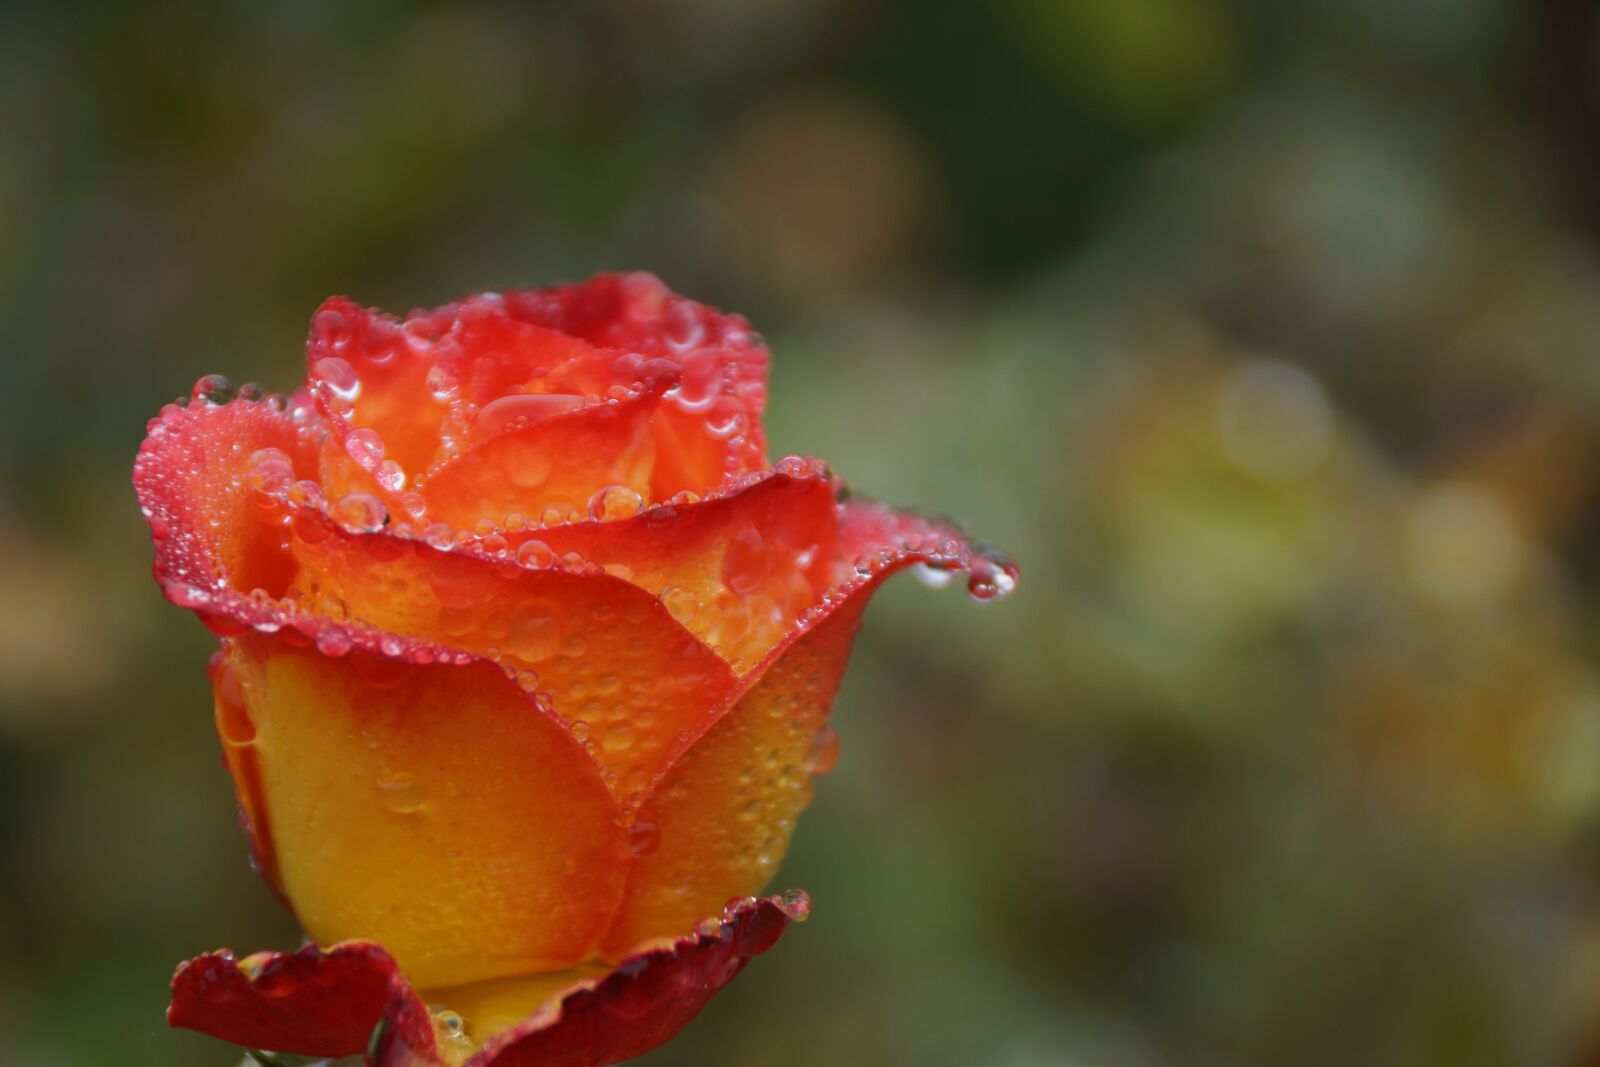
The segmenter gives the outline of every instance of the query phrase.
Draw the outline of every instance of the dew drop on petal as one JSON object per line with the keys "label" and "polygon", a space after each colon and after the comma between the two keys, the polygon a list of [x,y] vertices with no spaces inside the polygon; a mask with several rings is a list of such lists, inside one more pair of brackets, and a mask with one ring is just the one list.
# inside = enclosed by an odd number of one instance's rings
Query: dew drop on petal
{"label": "dew drop on petal", "polygon": [[364,468],[370,470],[381,462],[384,456],[384,445],[378,433],[370,428],[363,427],[353,430],[348,436],[345,443],[346,450],[355,461]]}
{"label": "dew drop on petal", "polygon": [[413,814],[419,811],[423,804],[423,795],[413,776],[403,773],[386,773],[377,778],[376,785],[381,800],[385,807],[398,814]]}
{"label": "dew drop on petal", "polygon": [[594,494],[589,503],[588,508],[589,517],[595,521],[616,520],[636,516],[639,512],[643,502],[640,495],[632,489],[621,485],[611,485],[601,489]]}
{"label": "dew drop on petal", "polygon": [[985,548],[977,554],[969,565],[968,593],[976,601],[990,601],[1007,595],[1015,588],[1019,573],[1016,563],[1010,556],[997,549]]}
{"label": "dew drop on petal", "polygon": [[372,533],[381,530],[388,521],[387,511],[381,501],[371,494],[360,492],[353,492],[345,495],[333,503],[329,510],[330,516],[346,530],[356,533]]}
{"label": "dew drop on petal", "polygon": [[833,769],[838,760],[840,752],[840,742],[838,736],[831,726],[824,723],[814,737],[805,761],[805,771],[811,775],[824,775]]}
{"label": "dew drop on petal", "polygon": [[353,643],[349,635],[342,630],[330,627],[318,635],[315,646],[322,655],[335,658],[344,656],[352,650]]}
{"label": "dew drop on petal", "polygon": [[699,599],[692,590],[684,587],[668,586],[661,591],[660,598],[663,604],[674,619],[682,625],[688,625],[699,612]]}
{"label": "dew drop on petal", "polygon": [[339,357],[326,357],[315,362],[312,367],[312,375],[330,390],[339,399],[351,403],[359,396],[361,389],[361,382],[356,372],[349,362]]}
{"label": "dew drop on petal", "polygon": [[521,543],[516,552],[516,559],[518,563],[526,567],[537,568],[541,569],[550,567],[555,561],[554,553],[545,542],[535,539],[531,539]]}
{"label": "dew drop on petal", "polygon": [[215,405],[223,405],[232,400],[236,394],[235,387],[228,377],[218,374],[209,374],[197,379],[191,391],[191,399]]}
{"label": "dew drop on petal", "polygon": [[658,850],[660,843],[660,831],[658,823],[637,818],[628,831],[630,853],[636,857],[648,856]]}
{"label": "dew drop on petal", "polygon": [[478,412],[475,419],[477,430],[487,436],[497,436],[582,407],[585,399],[580,395],[549,393],[519,393],[501,397],[486,404]]}
{"label": "dew drop on petal", "polygon": [[954,581],[960,569],[926,562],[919,562],[913,566],[913,574],[920,583],[929,588],[936,589],[943,589],[949,587]]}
{"label": "dew drop on petal", "polygon": [[604,750],[609,753],[615,753],[625,751],[633,746],[635,738],[633,728],[626,722],[611,723],[603,733],[601,739]]}
{"label": "dew drop on petal", "polygon": [[425,380],[425,385],[434,399],[442,403],[448,402],[456,396],[458,389],[458,384],[452,375],[441,366],[436,365],[428,371]]}

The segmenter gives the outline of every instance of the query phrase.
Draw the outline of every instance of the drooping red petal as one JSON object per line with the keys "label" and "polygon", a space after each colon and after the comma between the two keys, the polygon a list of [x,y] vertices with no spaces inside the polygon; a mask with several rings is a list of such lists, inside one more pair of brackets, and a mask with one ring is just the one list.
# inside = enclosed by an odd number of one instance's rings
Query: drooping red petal
{"label": "drooping red petal", "polygon": [[[311,1056],[335,1058],[364,1053],[376,1024],[387,1015],[405,1023],[404,1001],[417,999],[399,976],[393,960],[380,946],[369,942],[346,942],[325,950],[310,944],[296,952],[256,954],[241,962],[225,949],[184,962],[175,972],[167,1018],[170,1025],[197,1031],[243,1047]],[[409,1039],[416,1046],[432,1051],[432,1034],[422,1009],[423,1029],[417,1029],[415,1012],[410,1014],[410,1025],[396,1025],[395,1041]]]}

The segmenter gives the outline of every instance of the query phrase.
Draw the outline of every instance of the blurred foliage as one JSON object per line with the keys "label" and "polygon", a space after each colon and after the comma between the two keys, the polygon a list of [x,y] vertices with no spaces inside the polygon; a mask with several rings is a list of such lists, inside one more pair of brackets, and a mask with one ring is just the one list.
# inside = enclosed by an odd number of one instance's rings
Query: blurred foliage
{"label": "blurred foliage", "polygon": [[1600,142],[1595,5],[1583,0],[1005,0],[623,0],[499,5],[304,1],[250,6],[81,3],[0,7],[0,597],[0,1062],[25,1065],[232,1063],[227,1048],[162,1025],[169,969],[198,950],[293,946],[295,927],[250,871],[210,729],[203,628],[159,599],[127,475],[146,418],[203,372],[291,385],[307,314],[332,291],[398,311],[469,292],[645,266],[681,290],[749,313],[776,352],[773,452],[815,452],[871,493],[959,516],[1022,560],[1022,590],[992,608],[897,582],[874,610],[837,712],[845,759],[820,788],[779,881],[812,890],[817,913],[650,1063],[1005,1065],[1571,1065],[1600,1064],[1600,507],[1600,262],[1595,245]]}

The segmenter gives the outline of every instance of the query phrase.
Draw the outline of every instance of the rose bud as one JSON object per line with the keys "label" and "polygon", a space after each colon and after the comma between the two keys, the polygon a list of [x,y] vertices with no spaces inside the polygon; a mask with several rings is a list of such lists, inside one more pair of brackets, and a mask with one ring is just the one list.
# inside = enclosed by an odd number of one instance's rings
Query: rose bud
{"label": "rose bud", "polygon": [[170,600],[197,613],[222,640],[212,664],[215,721],[258,867],[315,944],[290,955],[206,955],[179,968],[169,1020],[250,1047],[331,1058],[365,1052],[372,1063],[610,1064],[661,1044],[808,906],[802,893],[755,901],[783,858],[797,817],[838,752],[827,718],[866,601],[882,579],[913,563],[942,578],[964,570],[973,596],[989,600],[1015,584],[1016,565],[949,526],[850,496],[821,461],[790,457],[768,465],[761,425],[769,354],[744,320],[672,294],[650,274],[629,274],[547,289],[476,296],[399,320],[334,297],[312,318],[306,387],[285,400],[211,376],[151,422],[133,477],[156,546],[154,574]]}

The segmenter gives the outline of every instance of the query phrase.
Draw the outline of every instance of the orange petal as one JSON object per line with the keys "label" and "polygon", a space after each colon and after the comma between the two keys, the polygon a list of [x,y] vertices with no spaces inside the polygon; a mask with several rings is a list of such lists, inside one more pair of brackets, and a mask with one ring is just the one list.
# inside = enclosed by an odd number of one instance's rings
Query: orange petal
{"label": "orange petal", "polygon": [[386,1015],[413,1020],[407,1031],[395,1026],[396,1038],[408,1033],[413,1047],[430,1048],[432,1039],[425,1011],[402,1012],[395,1001],[416,998],[397,976],[394,960],[378,945],[352,941],[325,950],[311,944],[294,953],[262,953],[239,962],[229,950],[220,950],[185,962],[175,971],[167,1017],[169,1025],[198,1031],[243,1047],[308,1056],[338,1058],[364,1052],[375,1027]]}
{"label": "orange petal", "polygon": [[[455,455],[428,476],[419,487],[427,506],[429,520],[468,530],[484,518],[499,526],[513,513],[539,520],[550,512],[558,522],[590,514],[593,505],[605,510],[605,500],[596,501],[596,494],[609,487],[635,512],[649,492],[655,445],[649,421],[660,400],[660,391],[639,393],[620,400],[547,414],[527,425],[500,434]],[[553,394],[521,394],[503,398],[500,403],[531,401],[548,402]],[[479,414],[493,414],[493,404]]]}
{"label": "orange petal", "polygon": [[265,805],[271,816],[271,847],[283,889],[308,935],[323,944],[354,937],[377,940],[423,985],[443,985],[570,965],[591,955],[620,894],[629,852],[627,837],[596,767],[573,738],[491,663],[422,665],[356,655],[333,657],[295,646],[279,635],[248,634],[229,642],[226,654],[243,692]]}
{"label": "orange petal", "polygon": [[663,504],[625,521],[577,523],[504,535],[512,552],[529,551],[561,557],[570,552],[611,569],[661,599],[676,620],[717,651],[739,673],[757,664],[817,601],[830,576],[835,521],[832,479],[820,462],[794,459],[747,485],[708,500],[677,506]]}
{"label": "orange petal", "polygon": [[730,707],[701,736],[687,738],[643,805],[639,818],[656,826],[656,847],[635,860],[621,911],[606,940],[603,952],[612,955],[654,930],[675,928],[718,896],[759,892],[773,874],[786,851],[798,814],[812,799],[812,776],[830,769],[837,756],[837,741],[826,721],[867,602],[881,581],[909,564],[924,563],[946,572],[965,568],[981,586],[1015,584],[1016,565],[1002,554],[969,541],[959,529],[871,501],[854,500],[840,506],[835,556],[829,563],[839,583],[792,628],[784,641],[742,679]]}
{"label": "orange petal", "polygon": [[759,892],[771,878],[786,851],[796,818],[812,799],[811,771],[824,769],[811,760],[819,741],[826,745],[825,725],[867,597],[853,598],[780,652],[751,688],[666,772],[639,816],[656,826],[656,848],[635,860],[622,908],[604,944],[603,953],[613,958],[635,942],[660,931],[679,928],[707,909],[707,901]]}
{"label": "orange petal", "polygon": [[535,569],[471,554],[467,545],[448,552],[386,534],[352,535],[311,512],[296,522],[295,554],[304,567],[300,582],[308,596],[338,602],[354,617],[390,632],[414,634],[497,659],[566,723],[603,770],[606,780],[623,799],[648,787],[681,737],[699,732],[724,703],[738,681],[728,665],[681,626],[652,595],[605,572],[575,573],[552,567]]}

